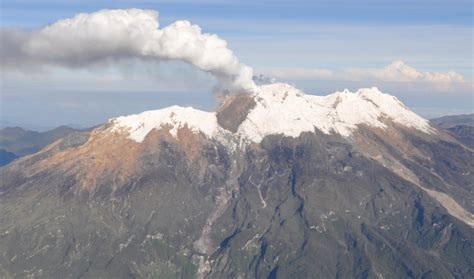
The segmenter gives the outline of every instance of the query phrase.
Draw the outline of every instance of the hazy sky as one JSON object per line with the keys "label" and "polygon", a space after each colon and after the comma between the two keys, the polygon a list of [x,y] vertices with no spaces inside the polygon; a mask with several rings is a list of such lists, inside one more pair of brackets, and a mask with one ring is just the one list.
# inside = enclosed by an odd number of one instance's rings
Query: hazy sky
{"label": "hazy sky", "polygon": [[[223,1],[218,0],[200,1],[67,1],[18,0],[14,1],[1,1],[1,28],[36,29],[82,12],[91,12],[102,9],[133,8],[153,9],[159,11],[160,25],[165,26],[177,20],[186,19],[200,26],[204,32],[215,33],[226,40],[240,61],[254,68],[256,74],[264,74],[295,85],[312,94],[322,95],[346,88],[354,90],[360,87],[378,86],[382,91],[395,95],[417,112],[426,117],[473,112],[473,1],[413,1],[362,0],[358,1]],[[117,63],[76,69],[48,68],[41,71],[15,71],[2,67],[1,82],[0,114],[2,125],[17,125],[33,128],[47,128],[63,124],[92,125],[103,122],[110,117],[163,107],[174,104],[189,105],[209,110],[215,106],[212,90],[216,83],[213,77],[181,62],[159,63],[130,60]]]}

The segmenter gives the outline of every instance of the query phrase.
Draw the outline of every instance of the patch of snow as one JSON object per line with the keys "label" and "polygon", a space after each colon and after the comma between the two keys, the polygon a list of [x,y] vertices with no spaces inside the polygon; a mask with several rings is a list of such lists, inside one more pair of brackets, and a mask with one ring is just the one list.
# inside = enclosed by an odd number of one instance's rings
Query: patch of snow
{"label": "patch of snow", "polygon": [[177,133],[178,129],[185,127],[196,133],[200,132],[210,138],[214,137],[219,129],[216,116],[214,112],[207,112],[188,107],[172,106],[163,109],[143,112],[143,113],[115,118],[110,120],[113,124],[112,131],[119,131],[124,129],[129,132],[129,138],[137,142],[142,142],[148,133],[155,128],[160,129],[167,125],[171,126],[170,134],[177,139]]}

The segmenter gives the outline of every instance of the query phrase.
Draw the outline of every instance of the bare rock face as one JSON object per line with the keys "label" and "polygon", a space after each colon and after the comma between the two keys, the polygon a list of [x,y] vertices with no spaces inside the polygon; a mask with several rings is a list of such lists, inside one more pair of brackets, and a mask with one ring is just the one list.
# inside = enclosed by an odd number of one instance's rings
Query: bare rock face
{"label": "bare rock face", "polygon": [[230,131],[234,133],[237,132],[238,128],[242,122],[246,119],[249,112],[254,108],[256,104],[254,98],[247,94],[241,94],[237,95],[228,96],[227,98],[223,103],[218,110],[216,115],[219,125],[225,129]]}
{"label": "bare rock face", "polygon": [[[182,121],[190,110],[184,109],[184,115],[160,114],[165,123],[152,123],[152,129],[138,141],[128,135],[151,123],[141,123],[149,114],[133,116],[140,122],[126,122],[130,129],[114,129],[114,121],[87,133],[64,138],[31,155],[19,159],[0,169],[0,277],[5,278],[277,278],[470,278],[474,276],[474,232],[473,223],[474,155],[471,149],[448,134],[432,129],[427,133],[382,118],[383,126],[360,125],[348,136],[316,129],[293,136],[278,134],[264,135],[260,142],[242,141],[236,133],[258,102],[246,95],[237,95],[229,98],[216,114],[218,127],[195,121],[188,125]],[[204,119],[215,119],[212,115],[200,113]]]}

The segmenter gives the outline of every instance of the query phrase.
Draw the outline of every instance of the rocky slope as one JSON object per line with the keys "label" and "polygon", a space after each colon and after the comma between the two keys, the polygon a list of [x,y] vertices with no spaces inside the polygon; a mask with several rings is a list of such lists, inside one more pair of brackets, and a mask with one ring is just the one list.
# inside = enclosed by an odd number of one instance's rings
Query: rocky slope
{"label": "rocky slope", "polygon": [[446,130],[457,139],[461,142],[468,146],[472,148],[474,148],[474,126],[462,125],[456,125],[458,126],[451,127],[447,129]]}
{"label": "rocky slope", "polygon": [[433,119],[429,120],[436,125],[436,126],[446,130],[457,139],[472,148],[474,148],[474,114],[467,114],[465,115],[460,115],[446,116],[438,118]]}
{"label": "rocky slope", "polygon": [[468,278],[474,276],[474,219],[473,150],[412,112],[394,97],[380,92],[376,88],[339,92],[324,97],[310,96],[286,84],[261,85],[256,93],[228,96],[216,113],[176,107],[112,119],[104,126],[59,140],[35,154],[24,157],[1,169],[0,194],[0,277],[71,278],[329,278]]}

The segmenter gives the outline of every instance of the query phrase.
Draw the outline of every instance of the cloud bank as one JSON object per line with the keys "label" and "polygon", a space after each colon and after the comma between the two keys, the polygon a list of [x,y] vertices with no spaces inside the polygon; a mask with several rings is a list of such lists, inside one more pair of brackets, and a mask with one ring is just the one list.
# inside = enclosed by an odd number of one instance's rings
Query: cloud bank
{"label": "cloud bank", "polygon": [[395,61],[390,64],[382,68],[376,69],[353,69],[347,70],[346,76],[357,80],[366,79],[374,79],[387,82],[421,82],[433,85],[432,86],[441,90],[447,90],[457,83],[465,83],[466,81],[462,75],[453,71],[443,72],[422,72],[408,65],[402,61]]}
{"label": "cloud bank", "polygon": [[425,72],[418,70],[402,61],[395,61],[381,68],[352,68],[337,70],[333,70],[317,68],[275,68],[262,70],[265,75],[275,77],[279,79],[300,80],[322,80],[345,81],[376,81],[392,83],[397,83],[416,84],[420,83],[433,89],[441,91],[449,91],[459,87],[467,87],[471,86],[471,82],[467,80],[460,74],[454,71],[440,72]]}
{"label": "cloud bank", "polygon": [[110,63],[129,58],[160,61],[167,60],[179,60],[191,64],[204,71],[210,73],[216,77],[222,87],[233,90],[253,91],[255,87],[252,68],[240,62],[227,45],[226,41],[213,34],[203,33],[200,27],[185,20],[177,21],[165,27],[160,29],[157,11],[136,9],[125,10],[103,10],[92,13],[81,13],[71,18],[60,20],[41,29],[31,30],[2,28],[0,32],[0,60],[3,70],[17,69],[22,70],[40,70],[45,66],[59,66],[71,68],[83,68],[102,63]]}

